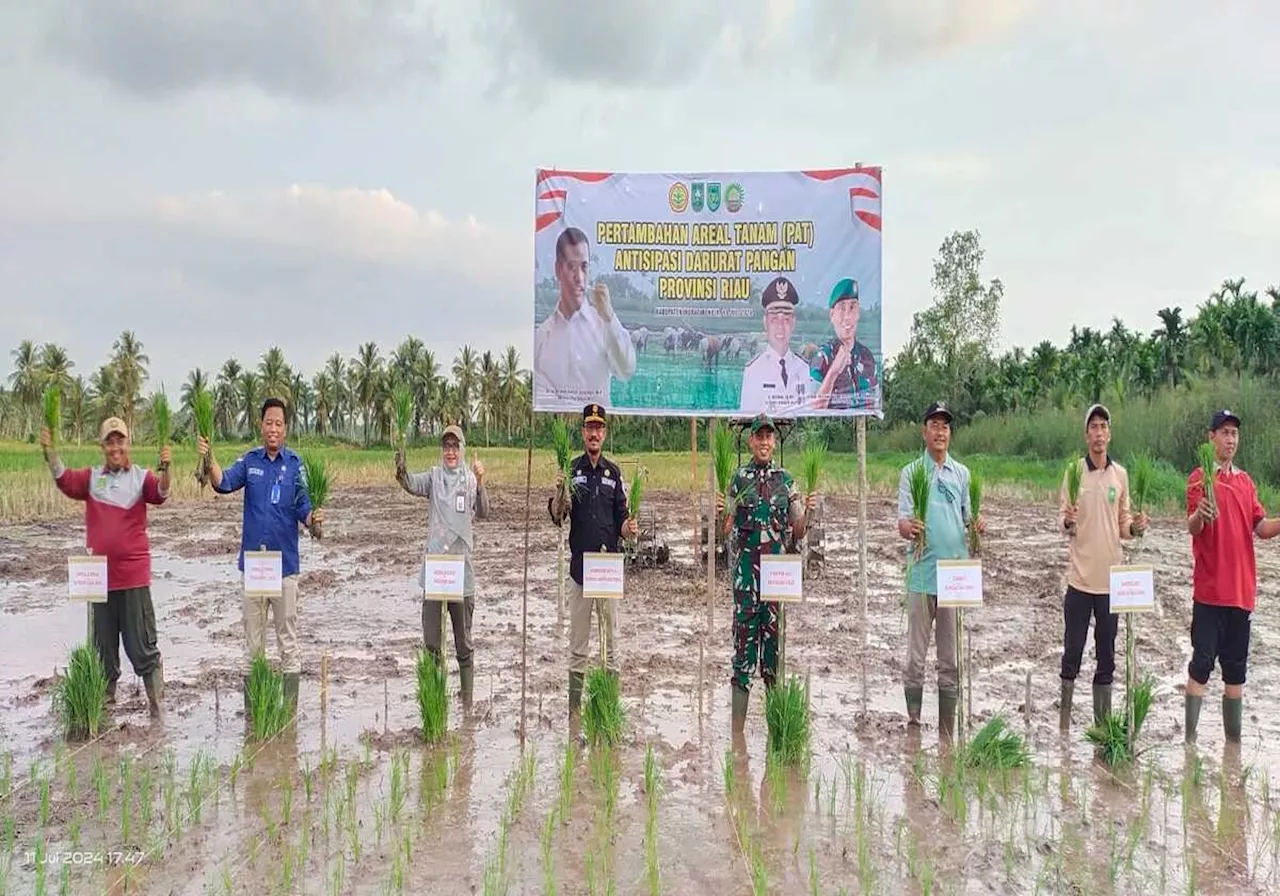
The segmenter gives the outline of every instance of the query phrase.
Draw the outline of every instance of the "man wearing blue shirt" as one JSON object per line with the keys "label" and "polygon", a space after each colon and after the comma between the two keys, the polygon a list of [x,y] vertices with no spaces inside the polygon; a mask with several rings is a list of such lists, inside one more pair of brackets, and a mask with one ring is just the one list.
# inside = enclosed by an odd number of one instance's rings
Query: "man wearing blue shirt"
{"label": "man wearing blue shirt", "polygon": [[282,553],[282,590],[279,598],[243,597],[243,618],[246,640],[244,685],[246,717],[250,708],[248,694],[249,671],[254,658],[265,651],[265,630],[268,607],[273,617],[287,704],[296,706],[301,665],[297,639],[297,579],[299,572],[298,525],[306,525],[314,538],[322,521],[322,510],[312,511],[303,467],[299,456],[284,445],[286,432],[285,403],[279,398],[267,398],[262,407],[261,422],[262,447],[250,450],[224,471],[213,458],[207,440],[198,440],[198,453],[210,456],[210,484],[221,495],[244,489],[242,540],[237,566],[243,572],[245,551],[268,550]]}

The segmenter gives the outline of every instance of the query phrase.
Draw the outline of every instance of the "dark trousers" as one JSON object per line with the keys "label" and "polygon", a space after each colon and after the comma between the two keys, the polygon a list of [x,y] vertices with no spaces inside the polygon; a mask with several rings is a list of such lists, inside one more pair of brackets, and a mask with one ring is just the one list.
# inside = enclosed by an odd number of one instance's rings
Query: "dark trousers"
{"label": "dark trousers", "polygon": [[1117,632],[1117,615],[1110,612],[1109,594],[1089,594],[1068,586],[1064,600],[1064,647],[1061,664],[1061,680],[1074,681],[1079,673],[1089,628],[1090,618],[1094,618],[1095,670],[1093,685],[1112,685],[1115,666],[1115,643]]}
{"label": "dark trousers", "polygon": [[1235,607],[1211,605],[1193,602],[1191,634],[1193,655],[1188,667],[1188,677],[1202,685],[1207,683],[1216,661],[1220,664],[1224,685],[1242,685],[1246,683],[1251,624],[1251,612]]}
{"label": "dark trousers", "polygon": [[160,664],[161,656],[157,643],[156,623],[150,587],[109,591],[106,603],[93,603],[95,642],[109,683],[116,682],[120,676],[119,646],[121,641],[135,673],[144,678]]}

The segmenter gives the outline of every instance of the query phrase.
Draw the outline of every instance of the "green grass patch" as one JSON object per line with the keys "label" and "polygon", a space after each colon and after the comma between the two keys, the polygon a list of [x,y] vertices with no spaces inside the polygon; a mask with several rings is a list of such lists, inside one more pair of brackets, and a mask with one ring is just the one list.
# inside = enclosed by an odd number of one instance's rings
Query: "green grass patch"
{"label": "green grass patch", "polygon": [[439,659],[427,651],[418,651],[415,668],[416,678],[416,694],[419,710],[423,740],[429,743],[437,743],[443,739],[447,730],[449,705],[448,678],[442,653]]}
{"label": "green grass patch", "polygon": [[97,737],[106,719],[106,694],[107,682],[104,667],[96,649],[87,643],[72,649],[65,675],[59,677],[55,683],[52,700],[54,713],[59,718],[65,737],[70,740]]}

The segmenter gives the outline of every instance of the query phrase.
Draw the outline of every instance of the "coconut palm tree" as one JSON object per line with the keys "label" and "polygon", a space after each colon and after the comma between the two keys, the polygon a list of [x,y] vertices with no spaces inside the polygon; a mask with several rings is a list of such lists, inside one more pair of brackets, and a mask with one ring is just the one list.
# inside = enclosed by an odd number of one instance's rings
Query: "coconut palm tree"
{"label": "coconut palm tree", "polygon": [[112,360],[121,412],[127,426],[133,431],[136,405],[143,386],[148,376],[149,357],[144,353],[143,345],[132,331],[124,331],[114,344]]}
{"label": "coconut palm tree", "polygon": [[438,399],[440,384],[439,366],[434,353],[425,349],[416,364],[414,374],[411,380],[411,388],[415,407],[414,434],[416,438],[421,436],[425,427],[432,425],[436,415],[432,408],[438,408]]}
{"label": "coconut palm tree", "polygon": [[452,370],[455,385],[458,391],[458,403],[460,407],[464,429],[470,424],[472,407],[477,397],[478,385],[478,360],[474,351],[470,346],[464,344],[453,363]]}
{"label": "coconut palm tree", "polygon": [[230,358],[224,362],[218,376],[213,394],[215,413],[215,425],[224,439],[231,437],[239,409],[239,382],[243,369],[237,358]]}
{"label": "coconut palm tree", "polygon": [[70,371],[75,365],[70,359],[64,347],[51,343],[46,343],[40,349],[40,367],[44,388],[55,387],[64,398],[72,382]]}
{"label": "coconut palm tree", "polygon": [[507,435],[509,439],[513,437],[513,416],[517,408],[521,383],[520,357],[518,351],[514,345],[507,345],[500,366],[500,382],[501,404],[506,420]]}
{"label": "coconut palm tree", "polygon": [[32,340],[24,340],[10,353],[15,367],[9,377],[12,398],[23,421],[24,434],[32,434],[33,411],[39,401],[43,387],[41,372],[39,366],[39,351]]}
{"label": "coconut palm tree", "polygon": [[259,419],[258,403],[260,394],[260,383],[254,372],[245,369],[241,374],[237,383],[237,396],[241,417],[241,425],[244,431],[252,435],[258,427]]}
{"label": "coconut palm tree", "polygon": [[312,389],[315,398],[314,402],[315,418],[315,430],[318,435],[326,435],[333,426],[333,418],[337,405],[337,398],[335,392],[335,385],[327,370],[322,370],[316,374],[313,380]]}
{"label": "coconut palm tree", "polygon": [[78,444],[82,444],[86,425],[86,418],[88,398],[88,391],[83,376],[78,375],[71,381],[64,397],[64,410],[69,420]]}
{"label": "coconut palm tree", "polygon": [[289,409],[285,419],[292,420],[293,414],[293,398],[291,391],[292,374],[279,347],[271,346],[261,358],[258,370],[258,377],[260,393],[264,399],[268,397],[276,397],[284,401]]}
{"label": "coconut palm tree", "polygon": [[364,445],[369,445],[370,428],[374,412],[379,373],[382,367],[382,361],[375,342],[367,342],[360,346],[356,357],[351,363],[351,367],[356,373],[356,394],[363,415]]}

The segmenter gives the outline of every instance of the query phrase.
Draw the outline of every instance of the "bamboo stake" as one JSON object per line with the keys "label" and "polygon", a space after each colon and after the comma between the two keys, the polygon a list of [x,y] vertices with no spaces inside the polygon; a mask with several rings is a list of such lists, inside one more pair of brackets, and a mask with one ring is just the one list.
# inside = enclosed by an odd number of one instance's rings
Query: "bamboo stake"
{"label": "bamboo stake", "polygon": [[1132,626],[1132,613],[1125,613],[1126,659],[1126,719],[1130,750],[1133,755],[1136,740],[1134,727],[1135,719],[1134,693],[1135,685],[1134,657],[1135,645],[1135,638]]}
{"label": "bamboo stake", "polygon": [[698,487],[697,464],[697,418],[690,416],[691,453],[691,492],[697,495],[693,522],[692,541],[692,556],[696,559],[700,544],[701,496]]}
{"label": "bamboo stake", "polygon": [[523,589],[522,604],[521,648],[521,713],[519,729],[520,740],[523,747],[526,734],[527,672],[527,621],[530,521],[534,418],[531,408],[529,422],[527,456],[525,516]]}
{"label": "bamboo stake", "polygon": [[869,635],[867,611],[868,590],[867,567],[867,492],[866,459],[866,418],[859,415],[856,424],[856,435],[858,462],[858,482],[859,504],[858,516],[859,526],[859,586],[861,625],[863,632],[863,648],[869,647]]}
{"label": "bamboo stake", "polygon": [[779,601],[777,605],[778,607],[778,625],[779,623],[777,670],[776,680],[777,684],[785,684],[785,610],[786,606],[785,602]]}
{"label": "bamboo stake", "polygon": [[964,627],[963,623],[964,611],[963,607],[957,607],[955,611],[956,615],[955,636],[956,642],[957,678],[957,688],[960,693],[956,713],[957,740],[962,750],[964,744],[965,732],[964,703],[968,689],[964,685],[964,673],[968,666],[964,661],[962,647],[964,639]]}
{"label": "bamboo stake", "polygon": [[[707,632],[708,638],[714,630],[714,604],[716,564],[715,560],[716,530],[718,522],[715,497],[719,488],[715,478],[715,454],[711,452],[708,458],[708,479],[710,498],[707,511],[708,528],[707,551]],[[712,417],[708,424],[708,437],[713,445],[718,420]]]}

